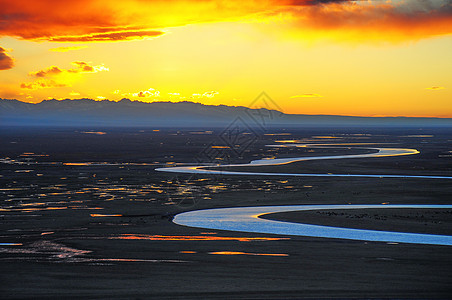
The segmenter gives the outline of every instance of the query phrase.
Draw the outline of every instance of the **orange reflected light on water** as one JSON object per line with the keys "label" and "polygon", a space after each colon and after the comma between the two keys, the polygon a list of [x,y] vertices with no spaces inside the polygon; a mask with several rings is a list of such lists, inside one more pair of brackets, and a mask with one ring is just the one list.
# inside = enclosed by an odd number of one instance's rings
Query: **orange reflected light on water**
{"label": "orange reflected light on water", "polygon": [[21,206],[37,206],[46,205],[46,203],[42,202],[35,202],[31,203],[23,203],[19,205]]}
{"label": "orange reflected light on water", "polygon": [[35,157],[47,157],[50,155],[42,154],[26,153],[24,153],[18,156],[22,157],[26,157],[30,156]]}
{"label": "orange reflected light on water", "polygon": [[183,262],[185,261],[177,260],[167,260],[149,259],[134,259],[112,258],[108,258],[104,259],[93,259],[92,261],[111,262],[175,262],[173,263],[179,262]]}
{"label": "orange reflected light on water", "polygon": [[115,236],[108,238],[111,239],[138,240],[147,240],[182,241],[238,241],[242,242],[259,241],[268,241],[287,240],[291,238],[272,238],[260,237],[256,238],[246,237],[229,237],[207,236],[171,236],[155,235],[133,234],[122,234],[124,235]]}
{"label": "orange reflected light on water", "polygon": [[121,217],[124,215],[120,214],[90,214],[91,217]]}
{"label": "orange reflected light on water", "polygon": [[273,142],[280,143],[299,143],[302,141],[298,140],[276,140]]}
{"label": "orange reflected light on water", "polygon": [[54,232],[43,232],[42,231],[41,236],[44,235],[54,234]]}
{"label": "orange reflected light on water", "polygon": [[98,131],[100,132],[90,131],[84,131],[80,133],[90,134],[103,135],[107,134],[105,133],[107,132],[102,132]]}
{"label": "orange reflected light on water", "polygon": [[275,256],[284,257],[289,256],[288,254],[284,254],[266,253],[250,253],[242,252],[224,251],[220,251],[218,252],[209,252],[209,254],[220,255],[243,255],[262,256]]}
{"label": "orange reflected light on water", "polygon": [[45,208],[26,208],[22,209],[18,208],[11,208],[5,209],[1,208],[0,211],[13,211],[30,212],[35,211],[52,210],[61,210],[69,208],[67,207],[47,207]]}

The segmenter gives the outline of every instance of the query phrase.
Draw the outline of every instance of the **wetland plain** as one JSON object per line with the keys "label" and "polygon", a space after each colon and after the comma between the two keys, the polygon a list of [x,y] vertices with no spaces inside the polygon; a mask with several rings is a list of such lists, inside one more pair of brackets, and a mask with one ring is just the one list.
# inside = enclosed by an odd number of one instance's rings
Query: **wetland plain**
{"label": "wetland plain", "polygon": [[[452,189],[451,179],[340,177],[302,177],[172,173],[155,171],[160,168],[206,164],[242,164],[261,159],[363,154],[370,153],[368,146],[416,149],[420,153],[406,156],[303,161],[273,166],[231,167],[226,170],[257,172],[337,174],[397,174],[445,177],[452,177],[452,135],[445,129],[370,128],[366,129],[272,128],[261,134],[240,133],[231,143],[220,136],[221,129],[133,128],[41,128],[11,127],[0,132],[0,266],[0,290],[3,298],[168,298],[299,298],[338,297],[447,298],[451,296],[452,254],[450,246],[377,242],[205,229],[177,225],[172,221],[178,213],[201,209],[260,206],[303,205],[366,205],[370,204],[451,205]],[[452,209],[372,209],[366,210],[328,210],[279,213],[264,217],[280,221],[376,230],[451,235]],[[287,141],[316,145],[331,144],[323,147],[267,147],[273,144],[287,144]],[[368,144],[361,148],[356,143]]]}

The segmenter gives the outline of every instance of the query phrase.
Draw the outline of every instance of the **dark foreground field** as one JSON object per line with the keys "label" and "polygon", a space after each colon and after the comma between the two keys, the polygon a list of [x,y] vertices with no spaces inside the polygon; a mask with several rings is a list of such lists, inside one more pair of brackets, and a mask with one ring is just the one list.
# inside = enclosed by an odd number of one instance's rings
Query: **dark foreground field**
{"label": "dark foreground field", "polygon": [[[121,298],[128,299],[247,298],[396,298],[452,298],[452,251],[450,246],[384,243],[205,230],[180,226],[170,222],[176,213],[196,209],[220,207],[298,204],[452,204],[452,180],[375,178],[299,178],[244,176],[216,177],[155,172],[155,168],[179,163],[208,162],[244,162],[265,157],[285,157],[361,153],[371,150],[313,148],[275,149],[264,146],[279,140],[296,139],[306,143],[375,143],[379,147],[416,148],[422,153],[410,156],[303,162],[281,166],[257,168],[252,171],[361,174],[408,174],[452,176],[452,136],[447,130],[431,129],[351,129],[347,130],[313,129],[296,130],[282,129],[225,136],[221,129],[212,131],[145,128],[129,129],[57,129],[3,128],[0,133],[0,217],[0,298]],[[452,235],[452,210],[356,210],[288,213],[266,216],[273,219],[335,226]]]}

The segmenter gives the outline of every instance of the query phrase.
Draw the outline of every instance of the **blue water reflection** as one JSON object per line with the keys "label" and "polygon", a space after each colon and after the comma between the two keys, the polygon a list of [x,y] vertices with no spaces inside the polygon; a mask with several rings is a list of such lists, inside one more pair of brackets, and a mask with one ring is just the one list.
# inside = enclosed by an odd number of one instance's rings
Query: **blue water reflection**
{"label": "blue water reflection", "polygon": [[452,205],[291,205],[287,206],[272,206],[250,207],[223,208],[192,211],[179,214],[175,216],[173,222],[180,225],[200,228],[246,232],[272,234],[344,239],[381,242],[445,245],[452,246],[452,236],[427,234],[369,230],[326,226],[295,223],[263,219],[258,217],[265,214],[296,211],[348,209],[452,209]]}

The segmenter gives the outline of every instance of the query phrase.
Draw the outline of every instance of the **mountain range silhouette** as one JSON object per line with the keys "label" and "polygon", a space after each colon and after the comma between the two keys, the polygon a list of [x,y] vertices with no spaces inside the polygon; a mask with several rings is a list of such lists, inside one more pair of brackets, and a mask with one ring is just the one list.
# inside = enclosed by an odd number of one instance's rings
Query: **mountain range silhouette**
{"label": "mountain range silhouette", "polygon": [[0,126],[9,126],[126,126],[197,127],[219,127],[226,126],[232,122],[239,120],[250,127],[258,126],[275,127],[296,127],[300,126],[311,127],[330,127],[334,126],[347,127],[452,127],[452,118],[393,117],[362,117],[350,116],[289,114],[265,108],[253,109],[241,106],[207,105],[187,101],[183,102],[154,102],[150,103],[123,99],[117,102],[107,100],[97,101],[90,99],[45,100],[39,103],[34,104],[12,99],[0,99]]}

